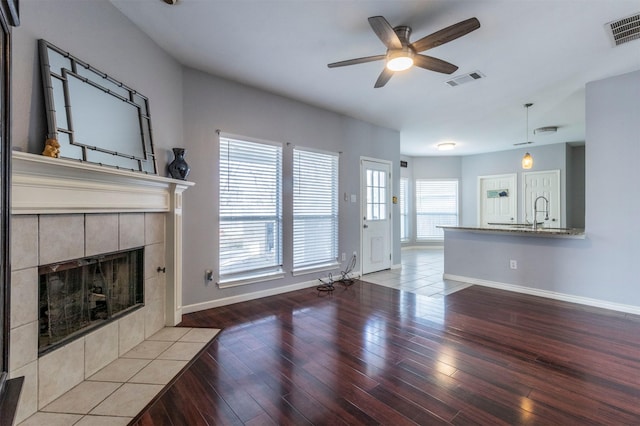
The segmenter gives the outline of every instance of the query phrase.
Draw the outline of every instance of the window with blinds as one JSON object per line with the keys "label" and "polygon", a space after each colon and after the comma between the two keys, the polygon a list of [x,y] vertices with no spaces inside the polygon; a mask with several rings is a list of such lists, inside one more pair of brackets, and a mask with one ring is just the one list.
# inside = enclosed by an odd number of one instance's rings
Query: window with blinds
{"label": "window with blinds", "polygon": [[282,146],[228,138],[220,136],[219,204],[219,266],[220,282],[231,281],[282,272]]}
{"label": "window with blinds", "polygon": [[458,225],[458,180],[415,180],[416,226],[416,238],[419,240],[444,240],[444,231],[436,226],[443,225]]}
{"label": "window with blinds", "polygon": [[408,211],[408,178],[401,178],[400,181],[399,208],[400,206],[400,235],[401,241],[409,241]]}
{"label": "window with blinds", "polygon": [[293,152],[293,269],[298,269],[318,267],[331,264],[336,264],[338,259],[338,166],[339,160],[337,154],[300,149],[295,148]]}

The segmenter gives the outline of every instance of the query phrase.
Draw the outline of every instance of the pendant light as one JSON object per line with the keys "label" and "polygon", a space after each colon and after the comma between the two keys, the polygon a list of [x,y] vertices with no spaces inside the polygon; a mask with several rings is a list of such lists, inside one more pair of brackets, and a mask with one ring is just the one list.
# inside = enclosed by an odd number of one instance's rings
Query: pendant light
{"label": "pendant light", "polygon": [[[531,169],[533,166],[533,158],[530,153],[527,152],[523,157],[522,160],[522,168],[525,169]],[[528,114],[529,108],[534,104],[530,103],[523,104],[525,105],[526,111],[526,132],[525,143],[530,143],[532,142],[529,142],[528,129]]]}

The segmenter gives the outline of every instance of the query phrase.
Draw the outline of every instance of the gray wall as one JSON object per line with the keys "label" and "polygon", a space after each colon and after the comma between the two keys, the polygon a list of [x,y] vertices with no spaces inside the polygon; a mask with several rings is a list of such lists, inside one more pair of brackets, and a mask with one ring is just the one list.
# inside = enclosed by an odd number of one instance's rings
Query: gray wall
{"label": "gray wall", "polygon": [[[302,146],[342,152],[340,159],[340,193],[357,194],[358,203],[346,202],[340,197],[340,253],[360,252],[359,197],[359,162],[361,156],[384,159],[393,162],[393,194],[397,196],[399,185],[399,133],[341,115],[255,89],[184,68],[159,47],[106,0],[31,0],[20,2],[22,25],[14,30],[13,71],[13,144],[16,149],[40,154],[46,134],[46,125],[36,39],[43,38],[149,97],[153,128],[153,136],[161,175],[167,175],[166,164],[173,159],[170,147],[183,146],[187,148],[187,160],[193,169],[189,178],[197,184],[184,195],[184,246],[183,303],[189,305],[314,279],[320,274],[312,274],[222,290],[204,284],[204,269],[216,268],[217,258],[217,165],[217,147],[216,128],[223,131]],[[284,260],[289,271],[291,260],[290,229],[291,217],[285,208]],[[393,264],[400,264],[398,207],[393,207],[394,223]],[[291,203],[291,195],[284,189],[285,206]],[[291,165],[285,162],[285,172]]]}
{"label": "gray wall", "polygon": [[47,0],[30,0],[20,2],[21,26],[13,29],[13,104],[13,146],[21,150],[34,153],[42,152],[46,135],[43,93],[37,49],[37,40],[42,38],[48,41],[137,90],[149,98],[152,119],[154,143],[159,160],[158,165],[161,174],[165,173],[165,165],[172,156],[169,148],[182,141],[182,67],[125,17],[107,0],[86,1],[82,0],[53,1]]}
{"label": "gray wall", "polygon": [[[218,218],[218,171],[217,167],[218,149],[217,128],[227,133],[291,144],[285,148],[283,169],[285,177],[291,173],[291,147],[296,146],[325,149],[340,153],[340,233],[339,252],[349,255],[354,251],[360,253],[359,241],[360,237],[359,203],[344,202],[343,193],[356,194],[359,202],[359,162],[361,156],[390,160],[393,164],[394,195],[398,193],[400,172],[399,161],[399,133],[259,90],[189,69],[184,70],[184,142],[189,151],[186,158],[193,169],[189,178],[197,184],[184,195],[185,252],[183,301],[185,305],[237,296],[246,293],[273,289],[282,286],[316,279],[326,273],[316,273],[293,277],[288,272],[292,270],[291,223],[290,208],[292,204],[291,189],[285,187],[283,193],[284,201],[283,253],[285,278],[277,280],[224,289],[204,284],[204,269],[217,270],[218,260],[217,222]],[[393,248],[393,263],[400,263],[400,243],[396,236]],[[399,235],[398,205],[394,205],[394,235]]]}
{"label": "gray wall", "polygon": [[566,191],[566,153],[565,144],[553,144],[526,148],[467,156],[462,157],[462,172],[461,195],[463,208],[461,222],[461,226],[476,226],[478,222],[478,177],[482,176],[513,173],[517,173],[517,191],[518,221],[523,221],[522,175],[521,160],[526,152],[530,152],[534,159],[534,167],[529,171],[560,170],[561,210],[561,223],[565,225],[566,209],[565,195]]}
{"label": "gray wall", "polygon": [[[457,179],[459,182],[459,194],[462,193],[461,169],[462,163],[462,157],[456,156],[420,157],[407,157],[403,156],[402,159],[408,162],[408,167],[402,170],[402,176],[409,178],[409,218],[410,240],[402,244],[405,246],[433,246],[442,247],[442,242],[439,241],[435,242],[416,241],[415,235],[416,231],[415,222],[415,206],[414,204],[415,192],[414,180],[419,179]],[[459,208],[459,213],[462,214],[463,206],[460,201]]]}
{"label": "gray wall", "polygon": [[[640,309],[640,292],[637,265],[640,254],[640,220],[640,201],[638,186],[640,174],[636,159],[640,157],[640,70],[624,75],[590,83],[586,87],[586,236],[585,240],[569,240],[545,238],[504,236],[449,232],[445,243],[445,273],[495,282],[526,287],[633,307]],[[518,270],[509,270],[509,259],[518,260]]]}

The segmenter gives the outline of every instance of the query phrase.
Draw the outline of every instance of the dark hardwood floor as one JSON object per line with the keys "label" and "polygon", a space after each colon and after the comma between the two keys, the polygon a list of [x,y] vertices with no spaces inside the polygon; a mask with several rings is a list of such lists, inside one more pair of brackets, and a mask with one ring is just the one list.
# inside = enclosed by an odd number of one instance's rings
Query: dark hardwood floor
{"label": "dark hardwood floor", "polygon": [[430,298],[358,281],[348,289],[338,285],[333,293],[320,296],[312,288],[186,315],[182,326],[224,328],[215,341],[132,423],[138,425],[266,425],[449,424],[640,425],[640,317],[626,314],[474,286],[442,298]]}

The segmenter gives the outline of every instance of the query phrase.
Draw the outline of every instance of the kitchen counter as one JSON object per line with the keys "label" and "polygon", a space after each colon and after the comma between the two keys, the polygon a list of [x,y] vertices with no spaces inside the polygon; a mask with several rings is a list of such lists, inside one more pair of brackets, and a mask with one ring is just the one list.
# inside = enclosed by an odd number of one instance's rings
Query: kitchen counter
{"label": "kitchen counter", "polygon": [[505,235],[538,237],[557,238],[566,238],[583,239],[586,237],[584,229],[574,228],[563,228],[539,227],[535,231],[531,225],[519,224],[493,224],[479,227],[457,226],[438,226],[445,231],[462,231],[480,233]]}

